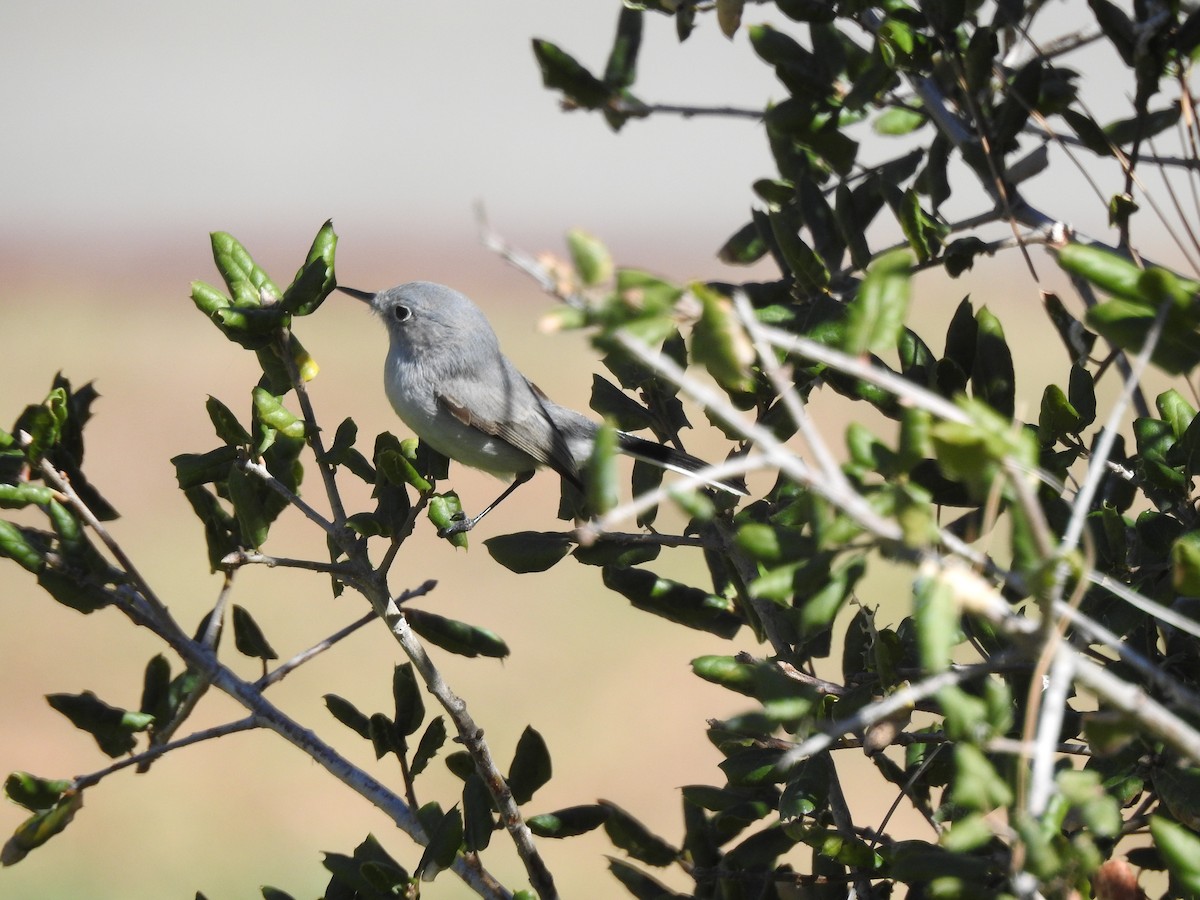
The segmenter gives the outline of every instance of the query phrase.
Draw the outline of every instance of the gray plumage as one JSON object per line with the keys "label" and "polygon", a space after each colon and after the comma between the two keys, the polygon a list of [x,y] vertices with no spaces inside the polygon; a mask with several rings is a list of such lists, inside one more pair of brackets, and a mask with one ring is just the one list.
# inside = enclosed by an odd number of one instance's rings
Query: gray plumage
{"label": "gray plumage", "polygon": [[[577,487],[581,485],[581,472],[590,455],[599,425],[590,419],[551,400],[519,372],[502,352],[492,327],[478,307],[464,295],[448,287],[430,282],[410,282],[375,294],[342,287],[342,291],[370,304],[388,328],[390,342],[385,371],[386,394],[399,417],[424,441],[450,459],[504,477],[521,476],[521,481],[539,467],[548,466]],[[617,444],[623,452],[680,472],[694,472],[706,466],[703,461],[674,449],[620,431]],[[739,486],[713,481],[716,486],[735,493],[745,493]]]}

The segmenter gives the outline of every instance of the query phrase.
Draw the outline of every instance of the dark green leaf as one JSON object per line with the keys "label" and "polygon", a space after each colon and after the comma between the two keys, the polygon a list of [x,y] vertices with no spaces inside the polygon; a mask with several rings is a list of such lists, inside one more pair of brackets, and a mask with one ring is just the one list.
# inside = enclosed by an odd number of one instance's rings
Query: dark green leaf
{"label": "dark green leaf", "polygon": [[24,772],[12,772],[4,782],[5,795],[13,802],[31,811],[47,810],[60,801],[63,795],[72,788],[74,781],[62,779],[46,779]]}
{"label": "dark green leaf", "polygon": [[414,632],[434,644],[455,654],[471,657],[479,655],[504,659],[510,652],[503,640],[492,631],[421,610],[406,607],[405,615]]}
{"label": "dark green leaf", "polygon": [[444,744],[447,737],[447,732],[443,716],[439,715],[433,718],[426,727],[411,760],[410,767],[411,773],[414,777],[424,770]]}
{"label": "dark green leaf", "polygon": [[486,849],[489,844],[495,828],[494,808],[492,798],[483,780],[476,771],[466,779],[463,790],[463,815],[465,834],[464,848],[469,852]]}
{"label": "dark green leaf", "polygon": [[643,569],[610,566],[603,569],[603,580],[606,587],[623,595],[637,608],[650,612],[681,624],[730,639],[742,625],[742,619],[734,611],[733,604],[727,599],[663,578]]}
{"label": "dark green leaf", "polygon": [[665,867],[677,859],[678,851],[664,840],[651,832],[627,812],[615,804],[602,800],[598,803],[608,811],[608,816],[604,823],[605,829],[613,844],[628,853],[632,858],[656,867]]}
{"label": "dark green leaf", "polygon": [[395,723],[397,731],[403,736],[414,735],[424,719],[425,709],[419,686],[411,663],[406,663],[395,667],[393,675],[393,694],[395,706]]}
{"label": "dark green leaf", "polygon": [[541,735],[530,726],[526,726],[518,742],[507,780],[511,792],[516,803],[521,805],[529,801],[537,790],[549,781],[552,773],[551,761],[548,749]]}
{"label": "dark green leaf", "polygon": [[768,247],[762,236],[756,223],[752,220],[734,233],[722,246],[717,252],[717,258],[724,263],[732,265],[750,265],[762,258],[768,251]]}
{"label": "dark green leaf", "polygon": [[633,866],[619,859],[610,857],[608,861],[608,868],[625,889],[637,900],[672,900],[672,898],[682,898],[686,896],[674,892],[657,880]]}
{"label": "dark green leaf", "polygon": [[13,865],[25,857],[29,851],[46,843],[50,838],[59,833],[71,822],[75,814],[82,807],[82,792],[74,792],[67,795],[58,803],[48,809],[37,812],[22,823],[5,844],[0,854],[0,864],[7,866]]}
{"label": "dark green leaf", "polygon": [[244,655],[265,660],[278,659],[278,654],[273,650],[262,631],[249,612],[241,606],[234,604],[232,608],[232,620],[234,629],[235,645],[238,651]]}
{"label": "dark green leaf", "polygon": [[562,809],[552,812],[529,817],[526,821],[535,836],[549,838],[563,838],[575,836],[593,830],[606,822],[610,814],[609,808],[603,805],[582,805]]}
{"label": "dark green leaf", "polygon": [[176,476],[180,489],[185,491],[207,483],[227,481],[232,466],[238,458],[240,450],[236,447],[227,445],[202,454],[181,454],[170,459],[176,471]]}
{"label": "dark green leaf", "polygon": [[92,734],[103,752],[113,758],[132,751],[136,743],[135,734],[148,728],[153,720],[151,715],[110,706],[102,701],[92,692],[86,691],[81,694],[51,694],[46,697],[52,708],[64,715],[78,728]]}
{"label": "dark green leaf", "polygon": [[567,534],[548,532],[519,532],[506,535],[499,535],[485,540],[484,544],[492,558],[509,570],[520,574],[545,571],[552,567],[570,552],[573,542]]}
{"label": "dark green leaf", "polygon": [[544,86],[550,89],[561,91],[566,99],[575,105],[590,109],[596,109],[606,104],[613,96],[613,89],[594,76],[575,59],[550,42],[534,38],[531,45],[540,68]]}
{"label": "dark green leaf", "polygon": [[464,831],[462,817],[458,809],[454,808],[445,813],[431,831],[430,840],[415,871],[422,880],[431,880],[438,872],[447,868],[453,863],[463,843]]}
{"label": "dark green leaf", "polygon": [[336,719],[365,739],[370,739],[370,723],[368,717],[362,713],[348,701],[335,694],[325,694],[324,699],[327,707]]}
{"label": "dark green leaf", "polygon": [[631,88],[636,79],[636,68],[642,33],[642,10],[627,6],[622,8],[618,21],[616,34],[605,70],[604,83],[612,88],[623,89]]}

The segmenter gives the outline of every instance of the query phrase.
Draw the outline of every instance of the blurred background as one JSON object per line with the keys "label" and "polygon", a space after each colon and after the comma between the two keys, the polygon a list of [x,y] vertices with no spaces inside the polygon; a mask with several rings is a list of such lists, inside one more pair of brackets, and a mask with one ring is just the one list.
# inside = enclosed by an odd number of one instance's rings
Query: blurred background
{"label": "blurred background", "polygon": [[[185,628],[193,628],[215,600],[221,581],[208,572],[200,526],[175,484],[169,457],[215,445],[203,406],[208,393],[244,413],[256,374],[251,360],[204,322],[187,298],[191,279],[215,280],[207,233],[230,230],[280,283],[289,281],[324,219],[335,220],[339,280],[371,291],[415,278],[449,282],[486,308],[517,365],[561,402],[585,408],[596,356],[580,335],[545,335],[535,327],[552,302],[479,243],[473,205],[483,203],[497,231],[523,249],[563,253],[562,232],[579,225],[605,239],[620,265],[649,267],[670,278],[745,277],[718,264],[714,251],[749,217],[752,181],[775,171],[755,120],[657,117],[612,134],[598,116],[563,112],[541,84],[529,39],[542,36],[602,71],[619,7],[618,3],[348,2],[336,7],[307,0],[213,1],[200,5],[102,1],[0,5],[0,423],[43,398],[55,373],[99,387],[86,466],[92,480],[123,515],[111,528]],[[736,697],[690,676],[688,660],[730,646],[639,613],[599,585],[599,572],[568,562],[543,575],[516,577],[491,561],[479,542],[491,534],[556,527],[557,479],[542,475],[484,523],[467,552],[451,550],[424,522],[393,568],[393,589],[439,580],[424,607],[499,631],[514,652],[504,663],[435,654],[505,766],[526,723],[542,731],[555,758],[555,777],[529,807],[535,813],[603,797],[624,806],[670,841],[681,834],[678,785],[719,782],[718,755],[697,738],[707,719],[743,711]],[[95,788],[69,831],[0,876],[0,894],[16,897],[257,897],[260,883],[315,897],[327,880],[318,851],[349,852],[370,831],[409,868],[420,852],[367,804],[271,734],[250,732],[169,755],[142,778],[127,771]],[[44,693],[93,690],[113,705],[137,707],[143,667],[159,646],[109,609],[86,617],[51,602],[21,569],[4,564],[0,656],[0,768],[68,778],[106,765],[93,742],[45,704]],[[709,18],[680,46],[670,19],[648,16],[635,92],[649,102],[758,107],[780,91],[741,33],[726,41]],[[381,391],[385,334],[358,303],[334,298],[296,331],[323,369],[310,391],[325,429],[352,415],[365,436],[388,428],[404,436]],[[391,672],[401,653],[382,627],[366,629],[273,688],[270,698],[386,782],[399,776],[324,711],[321,694],[335,691],[367,712],[391,709]],[[232,599],[250,610],[285,658],[363,614],[356,594],[330,600],[325,579],[277,571],[242,573]],[[1005,325],[1042,337],[1036,290],[1014,258],[979,262],[973,298],[1001,308]],[[604,870],[608,839],[597,835],[541,846],[565,896],[599,896],[618,891]],[[284,556],[323,556],[323,543],[294,516],[284,515],[267,548]],[[941,330],[966,288],[951,284],[920,293],[913,313]],[[455,469],[450,475],[468,510],[482,507],[499,486],[488,477]],[[453,804],[457,783],[437,760],[418,785],[423,798]],[[484,860],[511,887],[525,880],[502,835]],[[210,694],[195,724],[213,724],[241,715],[231,702]],[[1060,185],[1058,214],[1084,218],[1099,204]],[[850,802],[880,818],[893,796],[866,786]],[[1028,374],[1028,385],[1066,376],[1063,353]],[[906,585],[871,587],[870,605],[905,599]],[[702,562],[683,551],[656,568],[684,575]],[[464,896],[464,888],[448,876],[427,890],[429,897]],[[716,438],[699,428],[688,448],[723,453]],[[675,700],[662,707],[629,702],[649,691]],[[841,412],[829,412],[827,434],[840,447]],[[6,833],[25,815],[12,806],[0,822]]]}

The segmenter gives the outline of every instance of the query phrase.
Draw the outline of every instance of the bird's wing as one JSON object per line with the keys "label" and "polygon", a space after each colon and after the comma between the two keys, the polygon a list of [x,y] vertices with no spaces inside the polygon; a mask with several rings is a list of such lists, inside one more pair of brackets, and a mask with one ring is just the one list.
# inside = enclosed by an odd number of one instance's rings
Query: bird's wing
{"label": "bird's wing", "polygon": [[[469,406],[448,390],[438,394],[438,402],[460,422],[503,441],[530,456],[538,463],[549,467],[576,486],[580,485],[578,467],[565,435],[550,412],[555,406],[544,393],[509,365],[481,390],[475,390],[476,402]],[[520,415],[513,414],[518,410],[522,411]]]}

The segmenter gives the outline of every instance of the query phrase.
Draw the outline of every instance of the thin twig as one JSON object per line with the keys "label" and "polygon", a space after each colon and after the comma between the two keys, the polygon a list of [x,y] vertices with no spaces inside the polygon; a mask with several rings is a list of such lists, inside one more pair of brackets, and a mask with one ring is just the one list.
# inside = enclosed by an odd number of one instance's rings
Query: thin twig
{"label": "thin twig", "polygon": [[240,548],[226,555],[221,561],[222,566],[234,568],[246,565],[262,565],[268,567],[283,567],[307,570],[342,576],[350,576],[354,574],[354,567],[344,563],[330,563],[321,561],[270,556],[255,550]]}
{"label": "thin twig", "polygon": [[256,688],[263,690],[280,681],[292,671],[365,626],[377,620],[377,615],[372,611],[310,647],[302,651],[274,669],[254,683]]}
{"label": "thin twig", "polygon": [[304,380],[300,375],[298,367],[289,349],[290,337],[290,329],[281,329],[277,348],[287,370],[301,408],[302,414],[305,424],[305,436],[314,454],[317,467],[320,472],[332,513],[333,523],[338,529],[345,528],[346,514],[337,485],[333,466],[327,462],[321,431],[317,424],[312,406]]}
{"label": "thin twig", "polygon": [[311,521],[336,540],[340,540],[343,535],[343,530],[327,519],[270,473],[265,465],[248,458],[237,461],[238,467],[262,479],[265,484],[302,513]]}
{"label": "thin twig", "polygon": [[167,753],[190,745],[259,727],[258,723],[253,716],[198,731],[177,740],[153,746],[142,752],[126,757],[103,769],[74,779],[73,786],[75,790],[81,790],[97,784],[110,775],[131,766],[137,766],[140,771],[144,771],[151,762]]}
{"label": "thin twig", "polygon": [[531,884],[542,900],[552,900],[558,896],[553,879],[540,854],[507,785],[501,776],[483,736],[482,730],[476,725],[463,700],[452,691],[415,636],[401,609],[389,600],[384,615],[385,621],[421,676],[427,688],[439,701],[457,727],[459,738],[470,754],[492,798],[525,866]]}

